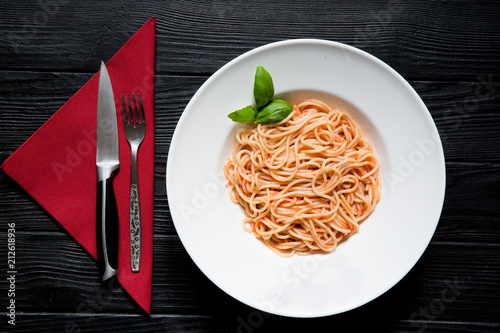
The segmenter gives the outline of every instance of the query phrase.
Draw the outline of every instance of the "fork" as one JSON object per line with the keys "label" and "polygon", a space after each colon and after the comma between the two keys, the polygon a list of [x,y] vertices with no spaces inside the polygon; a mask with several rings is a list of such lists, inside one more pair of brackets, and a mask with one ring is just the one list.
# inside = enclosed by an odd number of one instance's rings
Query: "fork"
{"label": "fork", "polygon": [[[124,127],[125,135],[131,149],[131,176],[129,217],[130,227],[131,263],[131,268],[132,272],[140,272],[141,250],[141,219],[140,200],[138,183],[137,160],[137,155],[139,147],[144,139],[146,128],[146,122],[142,100],[139,94],[137,94],[137,99],[133,93],[131,98],[127,93],[127,105],[124,94],[122,97],[122,103]],[[137,100],[139,101],[139,110],[138,112]]]}

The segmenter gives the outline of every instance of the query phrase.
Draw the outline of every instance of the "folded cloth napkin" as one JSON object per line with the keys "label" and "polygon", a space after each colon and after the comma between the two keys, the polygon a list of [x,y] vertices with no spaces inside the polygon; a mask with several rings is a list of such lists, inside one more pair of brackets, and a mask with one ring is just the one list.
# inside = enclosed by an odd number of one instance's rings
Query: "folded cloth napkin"
{"label": "folded cloth napkin", "polygon": [[[120,165],[113,181],[117,204],[119,220],[119,237],[118,282],[146,312],[150,313],[152,282],[153,240],[154,155],[154,72],[155,18],[151,17],[106,64],[111,80],[117,107]],[[73,238],[96,259],[97,254],[96,241],[96,211],[97,179],[95,159],[96,155],[96,117],[99,74],[98,72],[39,129],[2,164],[1,168],[39,203],[50,215],[54,217]],[[131,273],[130,264],[129,205],[131,156],[130,149],[123,132],[121,106],[121,95],[128,93],[139,93],[142,98],[147,124],[145,137],[138,154],[138,175],[141,200],[142,226],[142,254],[140,273]],[[100,59],[96,59],[96,68],[99,64]]]}

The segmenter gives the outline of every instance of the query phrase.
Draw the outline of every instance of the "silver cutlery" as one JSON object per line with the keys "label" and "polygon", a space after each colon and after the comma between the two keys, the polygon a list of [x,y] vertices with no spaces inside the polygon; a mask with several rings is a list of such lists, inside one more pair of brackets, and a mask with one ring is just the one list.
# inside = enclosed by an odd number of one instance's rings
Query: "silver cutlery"
{"label": "silver cutlery", "polygon": [[119,167],[119,148],[116,110],[113,92],[109,75],[105,65],[102,61],[101,64],[99,80],[97,112],[96,156],[97,178],[97,203],[96,226],[97,255],[99,268],[103,281],[108,279],[117,274],[118,250],[118,218],[116,201],[112,185],[112,180],[114,173]]}
{"label": "silver cutlery", "polygon": [[137,161],[138,150],[145,136],[146,124],[142,100],[139,94],[137,94],[137,100],[134,94],[130,95],[128,93],[125,101],[125,95],[122,95],[122,101],[124,128],[125,135],[131,149],[131,175],[130,198],[130,209],[129,213],[130,229],[131,266],[132,272],[140,272],[141,250],[141,219],[140,198],[138,182]]}

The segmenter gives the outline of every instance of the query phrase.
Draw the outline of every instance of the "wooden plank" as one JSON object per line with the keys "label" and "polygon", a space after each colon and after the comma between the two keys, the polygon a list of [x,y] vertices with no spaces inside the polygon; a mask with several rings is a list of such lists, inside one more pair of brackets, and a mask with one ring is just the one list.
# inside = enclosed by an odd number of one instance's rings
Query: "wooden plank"
{"label": "wooden plank", "polygon": [[172,315],[153,316],[149,317],[138,315],[108,314],[53,314],[49,313],[31,314],[20,313],[16,315],[16,322],[15,331],[20,333],[25,332],[45,332],[49,333],[58,332],[72,333],[89,332],[117,332],[180,333],[221,332],[218,328],[224,327],[223,321],[217,318],[209,316],[196,316],[188,315],[184,316]]}
{"label": "wooden plank", "polygon": [[[492,75],[480,76],[472,82],[463,83],[459,82],[410,82],[427,106],[439,131],[445,154],[446,161],[470,163],[476,162],[495,163],[500,163],[500,133],[497,129],[500,122],[500,113],[497,108],[500,103],[500,82],[494,80]],[[480,144],[472,138],[482,138]]]}
{"label": "wooden plank", "polygon": [[[401,319],[453,321],[458,318],[465,322],[476,322],[495,323],[500,310],[498,301],[500,284],[497,278],[500,273],[499,245],[431,243],[425,254],[405,278],[389,291],[372,302],[344,315],[346,320],[362,317],[371,319],[382,318],[393,320]],[[100,282],[96,263],[69,236],[51,233],[16,232],[16,304],[19,312],[34,313],[42,312],[57,313],[136,313],[141,311],[117,285]],[[153,314],[240,316],[246,317],[254,310],[228,296],[205,277],[190,259],[177,237],[157,236],[154,241],[154,272],[152,310]],[[0,290],[8,290],[8,283],[4,278],[0,283]],[[0,237],[6,238],[5,231],[0,231]],[[6,256],[5,249],[1,249],[0,255]],[[218,306],[214,309],[213,304],[216,299]]]}
{"label": "wooden plank", "polygon": [[456,332],[476,332],[489,333],[498,332],[500,325],[496,324],[470,322],[443,322],[431,320],[425,321],[417,321],[401,320],[397,321],[380,319],[376,321],[358,320],[347,321],[341,316],[334,316],[311,320],[304,320],[264,315],[260,316],[253,312],[249,312],[246,317],[239,316],[233,317],[198,316],[154,315],[148,318],[138,315],[100,314],[95,315],[55,314],[20,314],[16,316],[16,332],[22,333],[29,332],[49,333],[58,332],[74,333],[79,332],[122,332],[126,331],[154,333],[173,333],[208,332],[227,333],[232,332],[245,333],[276,332],[307,332],[332,327],[339,331],[352,331],[419,332],[426,331],[439,333]]}
{"label": "wooden plank", "polygon": [[[0,49],[0,68],[37,69],[97,72],[99,61],[109,59],[140,26],[153,15],[157,17],[156,73],[212,73],[233,58],[253,48],[278,40],[301,38],[318,38],[347,43],[371,53],[386,62],[409,80],[475,80],[478,75],[499,74],[493,68],[499,68],[500,33],[497,7],[494,1],[469,2],[464,0],[451,2],[349,1],[338,2],[297,0],[284,2],[254,1],[235,1],[230,4],[223,0],[207,2],[175,1],[167,2],[151,1],[146,4],[133,2],[121,3],[90,1],[85,5],[59,0],[51,3],[40,1],[7,3],[0,5],[4,33],[0,35],[0,42],[5,46]],[[285,7],[286,15],[280,18]]]}

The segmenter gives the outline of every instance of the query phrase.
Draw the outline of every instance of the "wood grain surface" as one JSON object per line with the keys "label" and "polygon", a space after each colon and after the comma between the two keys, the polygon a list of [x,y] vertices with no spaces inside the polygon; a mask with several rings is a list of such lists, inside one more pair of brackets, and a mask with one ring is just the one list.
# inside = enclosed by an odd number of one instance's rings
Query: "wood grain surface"
{"label": "wood grain surface", "polygon": [[[97,71],[101,60],[107,61],[148,18],[156,16],[155,121],[155,176],[154,255],[152,314],[149,318],[113,281],[106,284],[100,283],[96,263],[53,219],[10,178],[0,172],[0,332],[256,332],[366,331],[389,332],[500,332],[500,3],[496,1],[242,1],[91,1],[79,2],[38,0],[34,1],[0,1],[0,160],[0,164],[26,140]],[[297,319],[266,314],[245,305],[225,294],[200,271],[184,249],[174,227],[166,196],[165,171],[169,145],[178,120],[193,94],[215,71],[238,55],[269,42],[296,38],[318,38],[341,42],[360,48],[381,59],[401,74],[419,94],[431,113],[442,139],[446,163],[446,196],[438,227],[425,253],[409,273],[390,290],[370,303],[342,314],[313,319]],[[16,222],[16,326],[8,325],[7,224]]]}

